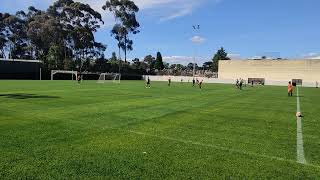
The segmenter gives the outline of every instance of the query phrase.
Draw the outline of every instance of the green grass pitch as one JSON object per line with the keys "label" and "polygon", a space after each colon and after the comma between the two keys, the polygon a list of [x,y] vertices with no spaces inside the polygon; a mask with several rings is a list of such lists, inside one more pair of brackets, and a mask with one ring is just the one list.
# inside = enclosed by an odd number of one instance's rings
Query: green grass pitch
{"label": "green grass pitch", "polygon": [[152,89],[145,89],[143,81],[124,81],[120,84],[98,84],[94,81],[85,81],[80,85],[70,81],[0,81],[0,179],[169,179],[316,179],[320,177],[320,90],[313,88],[300,88],[301,107],[303,114],[303,134],[305,157],[308,164],[297,164],[297,150],[296,97],[287,97],[287,87],[260,86],[246,88],[241,92],[232,85],[204,84],[204,89],[192,88],[190,84],[173,83],[170,88],[164,83],[152,82]]}

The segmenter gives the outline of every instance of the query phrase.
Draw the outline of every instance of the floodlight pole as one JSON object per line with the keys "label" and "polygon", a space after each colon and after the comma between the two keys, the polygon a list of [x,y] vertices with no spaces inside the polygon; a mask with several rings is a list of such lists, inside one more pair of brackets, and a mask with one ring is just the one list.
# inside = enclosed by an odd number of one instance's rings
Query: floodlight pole
{"label": "floodlight pole", "polygon": [[196,59],[195,55],[196,57],[196,53],[194,49],[194,53],[193,64],[193,80],[195,76],[195,68],[196,66],[195,65]]}
{"label": "floodlight pole", "polygon": [[[193,62],[194,60],[193,65],[193,80],[195,78],[195,74],[196,62],[196,43],[193,44],[195,44],[194,51],[194,55]],[[197,35],[197,33],[200,29],[200,25],[193,25],[194,35]]]}

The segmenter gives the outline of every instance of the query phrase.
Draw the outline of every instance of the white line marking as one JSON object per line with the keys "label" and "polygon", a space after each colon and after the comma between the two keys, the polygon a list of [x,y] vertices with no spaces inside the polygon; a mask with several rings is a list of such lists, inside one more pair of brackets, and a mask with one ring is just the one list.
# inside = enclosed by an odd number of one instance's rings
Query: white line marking
{"label": "white line marking", "polygon": [[[297,161],[287,159],[279,157],[266,155],[265,154],[261,154],[250,152],[243,151],[239,150],[233,149],[228,148],[215,145],[196,142],[188,140],[183,140],[170,137],[155,135],[129,130],[131,131],[126,131],[128,132],[139,135],[157,138],[165,140],[173,141],[182,143],[187,144],[195,145],[200,146],[212,148],[233,153],[243,154],[245,155],[252,156],[274,160],[285,162],[293,163],[297,163]],[[302,164],[304,165],[317,168],[320,168],[320,166],[312,164]]]}
{"label": "white line marking", "polygon": [[[301,117],[297,117],[297,162],[303,164],[307,164],[304,154],[303,138],[302,129],[302,119]],[[297,86],[297,112],[301,112],[300,106],[299,89]]]}

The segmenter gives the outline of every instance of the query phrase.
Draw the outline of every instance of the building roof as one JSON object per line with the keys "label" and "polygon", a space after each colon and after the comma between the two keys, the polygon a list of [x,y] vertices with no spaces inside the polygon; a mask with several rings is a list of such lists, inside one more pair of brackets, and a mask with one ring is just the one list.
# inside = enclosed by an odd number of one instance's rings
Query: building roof
{"label": "building roof", "polygon": [[24,62],[37,63],[41,63],[41,61],[37,60],[31,60],[17,59],[6,59],[0,58],[0,61],[17,62]]}

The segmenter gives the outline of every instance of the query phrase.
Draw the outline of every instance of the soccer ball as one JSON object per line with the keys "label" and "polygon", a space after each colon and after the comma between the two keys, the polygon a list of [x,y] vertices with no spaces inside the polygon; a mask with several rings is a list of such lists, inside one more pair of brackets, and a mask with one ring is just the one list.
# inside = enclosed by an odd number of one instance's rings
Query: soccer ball
{"label": "soccer ball", "polygon": [[302,117],[302,116],[301,112],[297,112],[296,115],[296,117]]}

